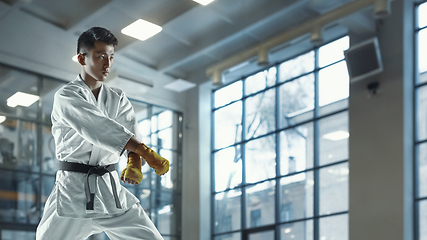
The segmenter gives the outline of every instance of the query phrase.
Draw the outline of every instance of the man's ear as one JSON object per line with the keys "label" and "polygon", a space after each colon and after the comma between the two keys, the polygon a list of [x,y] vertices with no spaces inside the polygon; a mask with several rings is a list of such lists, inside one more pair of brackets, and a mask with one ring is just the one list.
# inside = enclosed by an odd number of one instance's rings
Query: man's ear
{"label": "man's ear", "polygon": [[77,57],[78,61],[81,65],[86,65],[85,62],[85,54],[81,53],[79,53]]}

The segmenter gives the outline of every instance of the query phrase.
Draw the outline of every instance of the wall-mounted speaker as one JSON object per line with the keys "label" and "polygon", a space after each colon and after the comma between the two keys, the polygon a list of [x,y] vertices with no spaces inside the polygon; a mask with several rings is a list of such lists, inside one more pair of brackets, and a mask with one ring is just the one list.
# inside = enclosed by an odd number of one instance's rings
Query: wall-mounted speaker
{"label": "wall-mounted speaker", "polygon": [[350,47],[347,51],[344,52],[350,79],[350,82],[353,82],[361,80],[377,74],[383,71],[383,67],[380,52],[378,41],[376,37],[375,37]]}

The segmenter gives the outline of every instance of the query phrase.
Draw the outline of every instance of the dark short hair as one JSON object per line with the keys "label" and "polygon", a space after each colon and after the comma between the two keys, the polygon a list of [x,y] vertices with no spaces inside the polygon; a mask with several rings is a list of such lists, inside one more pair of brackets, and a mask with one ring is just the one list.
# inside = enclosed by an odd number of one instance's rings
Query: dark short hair
{"label": "dark short hair", "polygon": [[117,46],[118,42],[117,38],[108,30],[104,28],[100,27],[92,27],[81,34],[78,40],[77,47],[77,54],[81,53],[81,49],[85,49],[89,50],[93,48],[96,41],[100,41],[106,43],[109,45]]}

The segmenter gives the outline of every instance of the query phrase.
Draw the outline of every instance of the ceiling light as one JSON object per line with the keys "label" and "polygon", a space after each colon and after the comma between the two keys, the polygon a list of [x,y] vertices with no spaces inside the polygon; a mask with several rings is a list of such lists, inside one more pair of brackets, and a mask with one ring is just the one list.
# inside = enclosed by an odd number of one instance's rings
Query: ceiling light
{"label": "ceiling light", "polygon": [[335,141],[341,140],[349,138],[349,133],[346,131],[339,130],[341,131],[332,132],[324,135],[323,138],[330,140]]}
{"label": "ceiling light", "polygon": [[178,79],[164,86],[167,89],[178,92],[182,92],[191,88],[195,87],[196,84],[182,79]]}
{"label": "ceiling light", "polygon": [[138,19],[138,20],[129,25],[121,30],[122,33],[140,40],[143,41],[153,36],[161,31],[162,31],[162,27],[159,26],[150,22],[140,19]]}
{"label": "ceiling light", "polygon": [[215,0],[192,0],[200,4],[205,6],[206,5],[207,5],[213,1]]}
{"label": "ceiling light", "polygon": [[0,123],[2,123],[6,120],[6,116],[0,116]]}
{"label": "ceiling light", "polygon": [[39,96],[34,95],[21,92],[18,92],[16,93],[7,99],[7,105],[10,107],[16,107],[17,105],[27,107],[31,106],[32,104],[38,100],[39,100]]}
{"label": "ceiling light", "polygon": [[77,63],[78,63],[78,55],[76,55],[72,57],[72,60]]}
{"label": "ceiling light", "polygon": [[170,205],[166,205],[168,206],[165,206],[161,209],[158,211],[159,216],[161,214],[170,213],[171,212],[171,208]]}

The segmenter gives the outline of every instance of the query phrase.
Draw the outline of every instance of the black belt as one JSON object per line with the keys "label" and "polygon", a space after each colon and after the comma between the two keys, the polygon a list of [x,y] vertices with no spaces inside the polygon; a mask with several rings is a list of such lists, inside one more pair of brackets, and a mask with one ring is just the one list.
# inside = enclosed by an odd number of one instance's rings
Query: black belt
{"label": "black belt", "polygon": [[116,204],[116,208],[121,208],[121,206],[117,192],[117,188],[113,177],[111,172],[116,170],[114,163],[109,165],[103,166],[95,166],[71,162],[59,161],[59,170],[69,171],[82,173],[86,173],[85,189],[86,199],[86,210],[94,210],[94,198],[95,194],[90,192],[89,177],[90,175],[95,174],[98,176],[101,176],[109,172],[114,197]]}

